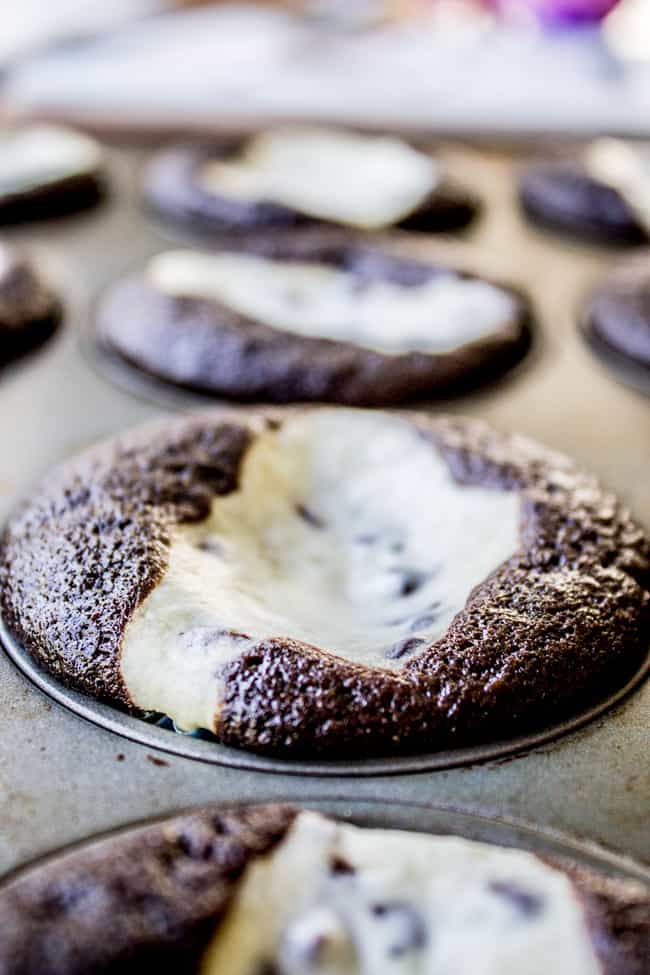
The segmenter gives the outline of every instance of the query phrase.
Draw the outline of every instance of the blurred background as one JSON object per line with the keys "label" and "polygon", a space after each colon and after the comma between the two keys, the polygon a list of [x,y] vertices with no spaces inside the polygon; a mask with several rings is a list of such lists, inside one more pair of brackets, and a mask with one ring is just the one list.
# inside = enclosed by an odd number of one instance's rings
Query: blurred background
{"label": "blurred background", "polygon": [[117,127],[137,132],[152,130],[247,129],[269,119],[317,118],[321,120],[454,133],[613,133],[646,135],[650,126],[650,0],[421,0],[290,0],[250,4],[123,0],[102,4],[89,0],[3,0],[0,63],[4,71],[0,108],[5,115],[46,114],[106,129]]}

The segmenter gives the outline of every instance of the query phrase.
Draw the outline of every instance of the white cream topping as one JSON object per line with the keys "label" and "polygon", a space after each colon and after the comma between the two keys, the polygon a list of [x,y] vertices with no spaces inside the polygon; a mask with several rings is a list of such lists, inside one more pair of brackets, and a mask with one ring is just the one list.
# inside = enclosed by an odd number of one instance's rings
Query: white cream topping
{"label": "white cream topping", "polygon": [[309,216],[367,229],[376,229],[397,223],[411,213],[434,188],[440,179],[439,163],[396,137],[362,135],[344,131],[313,128],[287,128],[265,132],[249,142],[241,155],[235,159],[209,161],[199,175],[203,191],[244,201],[264,200],[287,206]]}
{"label": "white cream topping", "polygon": [[403,354],[409,352],[444,353],[496,332],[516,316],[516,300],[506,291],[479,279],[461,277],[452,272],[442,271],[423,283],[404,285],[377,279],[365,282],[358,274],[323,264],[275,260],[226,252],[216,254],[185,250],[164,252],[153,258],[147,268],[148,277],[156,287],[173,296],[194,297],[216,301],[249,318],[297,335],[346,342],[390,354]]}
{"label": "white cream topping", "polygon": [[623,141],[612,138],[603,138],[595,141],[588,146],[585,153],[585,162],[588,173],[594,178],[616,189],[626,201],[642,225],[650,232],[650,153]]}
{"label": "white cream topping", "polygon": [[200,975],[258,975],[269,970],[285,975],[499,975],[599,975],[600,968],[588,934],[585,917],[568,878],[529,853],[451,837],[353,827],[307,812],[300,813],[284,840],[272,852],[248,865],[233,902],[204,956]]}
{"label": "white cream topping", "polygon": [[393,669],[442,636],[474,587],[518,549],[520,503],[516,493],[456,484],[438,451],[405,420],[384,413],[340,409],[315,411],[289,420],[278,431],[261,433],[245,456],[238,490],[213,502],[211,515],[201,523],[176,528],[165,576],[137,610],[125,631],[121,670],[132,700],[141,708],[167,713],[183,728],[213,727],[221,692],[220,668],[255,642],[272,636],[292,638],[368,666]]}
{"label": "white cream topping", "polygon": [[95,141],[79,133],[62,127],[40,124],[0,132],[0,194],[23,193],[40,186],[55,183],[78,173],[96,169],[101,164],[101,150]]}

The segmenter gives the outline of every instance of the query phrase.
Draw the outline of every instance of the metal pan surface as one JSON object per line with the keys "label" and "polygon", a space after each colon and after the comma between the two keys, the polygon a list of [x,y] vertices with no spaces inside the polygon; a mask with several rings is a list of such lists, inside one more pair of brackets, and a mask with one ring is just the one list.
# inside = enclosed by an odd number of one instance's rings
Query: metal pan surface
{"label": "metal pan surface", "polygon": [[[146,820],[189,805],[271,798],[302,802],[307,795],[325,801],[342,794],[360,800],[399,800],[515,818],[590,838],[650,862],[648,823],[648,742],[650,682],[637,675],[635,693],[621,692],[595,715],[582,715],[569,735],[564,725],[542,739],[493,744],[488,752],[430,756],[385,760],[380,768],[328,764],[312,771],[294,763],[277,763],[176,734],[106,708],[99,723],[100,706],[85,697],[73,706],[73,692],[48,684],[43,675],[0,652],[0,873],[43,853],[135,820]],[[611,269],[611,253],[607,249],[567,243],[526,225],[517,208],[515,179],[519,157],[503,149],[465,145],[453,149],[454,176],[484,199],[484,214],[463,238],[421,239],[404,243],[421,257],[461,264],[519,286],[531,295],[538,325],[533,353],[504,382],[431,408],[483,418],[504,431],[519,431],[575,458],[623,498],[642,522],[650,527],[649,463],[650,415],[647,399],[616,381],[586,346],[575,326],[585,297]],[[67,312],[64,324],[48,346],[0,374],[0,520],[55,465],[91,443],[159,415],[198,405],[181,396],[134,390],[90,364],[82,350],[97,298],[111,282],[162,248],[176,246],[173,232],[147,221],[139,206],[137,183],[145,152],[114,148],[107,157],[111,194],[104,206],[89,214],[41,225],[3,229],[2,238],[31,252],[62,292]],[[91,722],[79,719],[85,707],[96,710]]]}
{"label": "metal pan surface", "polygon": [[[575,838],[556,830],[545,829],[514,819],[493,817],[459,811],[452,808],[416,803],[364,801],[353,798],[317,799],[307,797],[295,805],[362,827],[407,830],[436,835],[448,835],[499,846],[520,848],[560,861],[578,865],[612,878],[635,881],[650,886],[650,867],[594,843]],[[170,816],[126,825],[104,834],[90,838],[45,855],[2,877],[0,888],[69,852],[86,848],[101,849],[102,843],[114,837],[134,833],[140,828],[157,822],[164,823]],[[236,803],[224,803],[219,808],[237,807]],[[260,798],[256,803],[263,804],[266,799]],[[182,808],[179,813],[193,811]]]}
{"label": "metal pan surface", "polygon": [[650,674],[650,653],[625,685],[585,711],[544,729],[507,740],[499,740],[476,746],[426,753],[349,761],[337,760],[324,761],[282,760],[226,746],[215,741],[177,732],[168,727],[160,727],[141,718],[130,715],[64,685],[43,669],[10,633],[0,618],[0,640],[12,661],[33,684],[59,704],[88,721],[132,741],[189,759],[257,772],[283,773],[288,775],[337,776],[353,777],[423,772],[474,764],[526,751],[556,739],[582,727],[622,701]]}

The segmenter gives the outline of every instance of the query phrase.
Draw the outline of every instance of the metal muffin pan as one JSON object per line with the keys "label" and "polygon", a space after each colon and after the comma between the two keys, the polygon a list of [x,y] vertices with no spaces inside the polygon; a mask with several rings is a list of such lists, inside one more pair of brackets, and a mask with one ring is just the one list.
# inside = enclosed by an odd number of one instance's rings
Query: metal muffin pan
{"label": "metal muffin pan", "polygon": [[[127,393],[167,409],[182,411],[198,411],[223,404],[229,406],[233,405],[232,401],[227,401],[202,390],[182,387],[157,377],[152,373],[146,372],[124,358],[107,344],[101,336],[97,327],[96,314],[91,314],[81,330],[80,339],[81,352],[91,366],[102,376]],[[475,396],[494,386],[509,382],[523,370],[530,368],[534,363],[538,350],[538,331],[534,321],[525,323],[527,347],[522,356],[500,376],[486,378],[476,387]],[[432,407],[434,402],[421,399],[410,403],[406,403],[402,406],[414,409]],[[247,402],[241,405],[255,406],[255,402]]]}
{"label": "metal muffin pan", "polygon": [[[426,834],[452,836],[505,847],[520,848],[557,861],[574,864],[612,878],[644,884],[650,889],[650,868],[628,857],[622,856],[593,843],[576,840],[561,833],[514,820],[460,812],[449,808],[411,803],[366,801],[346,797],[322,800],[307,797],[299,803],[301,808],[333,817],[360,827],[417,831]],[[129,824],[116,830],[92,837],[21,866],[2,879],[0,888],[62,855],[84,848],[100,848],[104,841],[118,835],[124,835],[169,817],[158,818]],[[262,804],[266,801],[262,796],[254,804]],[[222,808],[232,807],[233,803],[222,803]],[[171,815],[193,810],[179,809]]]}
{"label": "metal muffin pan", "polygon": [[11,634],[0,617],[0,641],[12,661],[33,684],[59,704],[88,721],[135,742],[183,757],[209,763],[258,772],[272,772],[295,775],[360,777],[431,771],[473,764],[510,755],[539,746],[577,729],[594,720],[625,699],[647,677],[650,670],[650,652],[633,675],[622,687],[585,711],[541,730],[507,740],[495,740],[482,745],[441,751],[353,761],[337,760],[322,761],[288,760],[258,755],[252,752],[227,746],[174,730],[126,713],[67,687],[41,667]]}
{"label": "metal muffin pan", "polygon": [[[650,859],[647,750],[650,683],[637,678],[634,692],[607,701],[608,713],[590,714],[536,737],[455,753],[339,764],[276,762],[152,727],[54,684],[14,645],[11,651],[31,680],[3,653],[0,662],[0,872],[52,849],[103,830],[190,804],[269,797],[299,801],[306,794],[318,799],[350,791],[350,775],[358,798],[441,804],[510,816],[588,836],[643,859]],[[626,499],[640,519],[650,526],[650,495],[643,480],[648,469],[650,413],[646,399],[616,383],[585,346],[575,326],[583,296],[609,267],[612,255],[604,249],[569,244],[525,226],[515,206],[514,159],[505,152],[464,147],[454,153],[454,174],[486,200],[484,215],[462,238],[411,238],[410,249],[418,256],[462,264],[522,287],[533,297],[538,323],[535,353],[508,377],[470,396],[424,408],[484,417],[502,429],[519,430],[577,458]],[[161,248],[179,245],[146,219],[137,204],[136,177],[144,152],[117,149],[109,153],[112,198],[98,211],[42,226],[13,228],[2,236],[31,250],[63,292],[68,316],[61,331],[50,344],[0,376],[0,517],[5,517],[50,466],[96,440],[161,413],[196,407],[196,398],[170,387],[169,396],[139,389],[137,398],[96,372],[85,355],[95,299],[113,279]],[[79,713],[104,727],[79,721]],[[274,775],[258,774],[272,766]]]}

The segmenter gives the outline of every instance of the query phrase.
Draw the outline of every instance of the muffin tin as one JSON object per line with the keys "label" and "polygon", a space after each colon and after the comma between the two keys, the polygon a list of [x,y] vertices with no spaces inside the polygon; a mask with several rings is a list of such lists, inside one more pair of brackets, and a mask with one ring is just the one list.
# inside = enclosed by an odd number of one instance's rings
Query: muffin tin
{"label": "muffin tin", "polygon": [[[650,688],[637,674],[634,693],[618,694],[597,712],[528,739],[455,753],[352,764],[276,762],[171,733],[76,695],[42,674],[16,644],[7,639],[8,656],[0,655],[0,683],[4,700],[0,729],[0,779],[4,793],[0,842],[0,872],[54,848],[116,826],[193,803],[278,798],[300,802],[305,792],[319,802],[351,787],[335,777],[355,776],[355,805],[386,798],[510,816],[588,836],[642,859],[650,859],[648,832],[647,728]],[[485,199],[484,216],[461,238],[400,238],[400,245],[416,256],[457,263],[515,284],[530,292],[540,322],[533,352],[512,375],[480,392],[427,408],[483,417],[501,428],[524,432],[570,455],[595,472],[628,502],[642,522],[650,525],[650,497],[644,482],[650,433],[649,404],[640,395],[617,384],[581,340],[577,325],[583,295],[611,265],[609,251],[565,242],[525,226],[515,204],[515,160],[509,152],[467,146],[450,152],[455,175]],[[43,226],[11,229],[3,236],[30,249],[65,294],[68,315],[60,334],[49,346],[0,375],[0,414],[11,420],[3,426],[0,457],[0,513],[5,517],[31,483],[61,459],[97,439],[161,412],[195,408],[197,397],[148,383],[132,385],[98,365],[91,326],[93,301],[112,280],[169,243],[164,227],[151,225],[137,206],[137,173],[145,154],[129,148],[110,152],[111,199],[98,211]],[[79,722],[79,714],[104,727]]]}
{"label": "muffin tin", "polygon": [[59,704],[90,722],[133,741],[189,759],[257,772],[271,772],[294,775],[361,777],[430,771],[459,767],[516,754],[547,743],[586,725],[620,703],[640,685],[650,672],[650,653],[630,679],[616,691],[588,709],[539,731],[471,747],[360,760],[286,760],[258,755],[253,752],[223,745],[206,732],[188,733],[177,731],[169,718],[156,714],[144,719],[130,715],[64,685],[41,667],[12,635],[0,618],[0,641],[13,662],[33,684]]}
{"label": "muffin tin", "polygon": [[[453,836],[499,846],[520,848],[561,863],[573,864],[612,878],[644,884],[650,888],[650,868],[627,857],[616,854],[593,843],[577,841],[556,831],[540,829],[514,820],[502,819],[471,813],[460,813],[434,806],[411,803],[364,801],[342,797],[337,799],[313,800],[308,797],[300,802],[301,809],[317,812],[363,828],[411,830],[427,834]],[[149,825],[138,823],[66,848],[64,854],[84,848],[101,849],[102,842],[114,836],[136,832],[140,826]],[[57,857],[55,852],[53,857],[40,858],[14,871],[0,882],[0,892],[4,886],[22,878],[45,862]],[[224,803],[221,808],[228,808],[233,803]]]}

